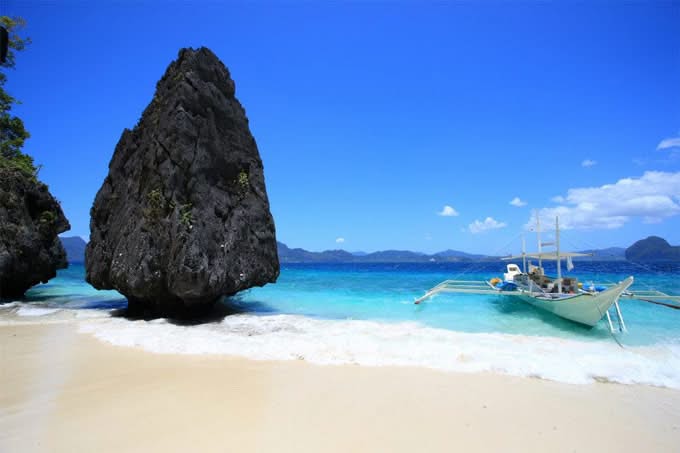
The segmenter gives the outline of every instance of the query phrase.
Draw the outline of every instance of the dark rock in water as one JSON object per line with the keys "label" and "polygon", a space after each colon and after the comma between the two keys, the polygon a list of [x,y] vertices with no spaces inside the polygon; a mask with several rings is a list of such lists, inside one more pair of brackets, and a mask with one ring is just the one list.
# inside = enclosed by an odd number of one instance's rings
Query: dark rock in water
{"label": "dark rock in water", "polygon": [[632,261],[680,261],[680,246],[671,246],[664,238],[654,236],[638,241],[626,250],[625,255],[627,260]]}
{"label": "dark rock in water", "polygon": [[19,170],[0,166],[0,299],[19,298],[31,287],[39,283],[45,283],[56,275],[56,270],[67,267],[66,255],[57,234],[69,230],[70,226],[58,202],[50,193],[46,185],[39,182],[34,176],[30,176]]}
{"label": "dark rock in water", "polygon": [[85,249],[88,243],[79,236],[74,236],[72,237],[61,237],[60,239],[64,248],[66,252],[68,263],[84,263],[85,255]]}
{"label": "dark rock in water", "polygon": [[109,165],[109,173],[97,195],[91,211],[91,238],[86,250],[87,281],[99,289],[115,289],[127,297],[131,313],[182,316],[204,311],[222,296],[275,281],[279,274],[274,222],[271,215],[264,181],[263,166],[243,108],[235,96],[235,86],[227,69],[209,49],[183,49],[158,83],[154,97],[134,129],[124,131]]}

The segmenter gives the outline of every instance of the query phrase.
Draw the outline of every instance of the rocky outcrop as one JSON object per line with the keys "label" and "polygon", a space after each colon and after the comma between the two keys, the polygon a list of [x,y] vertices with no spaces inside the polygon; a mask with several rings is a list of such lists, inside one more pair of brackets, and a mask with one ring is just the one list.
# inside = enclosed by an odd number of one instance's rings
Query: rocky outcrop
{"label": "rocky outcrop", "polygon": [[627,260],[632,261],[680,261],[680,246],[672,246],[663,238],[655,236],[651,236],[636,242],[626,250],[625,255]]}
{"label": "rocky outcrop", "polygon": [[70,226],[57,200],[50,194],[46,185],[39,182],[35,177],[10,166],[0,166],[0,299],[21,298],[30,287],[39,283],[45,283],[56,275],[56,270],[67,267],[66,255],[57,234],[69,230]]}
{"label": "rocky outcrop", "polygon": [[182,316],[203,311],[222,296],[275,281],[279,273],[274,223],[269,208],[262,163],[243,108],[235,96],[235,86],[227,69],[209,49],[183,49],[158,83],[154,97],[133,130],[124,130],[109,166],[109,173],[97,195],[91,211],[91,238],[86,250],[87,281],[99,289],[115,289],[127,297],[129,310],[134,313]]}

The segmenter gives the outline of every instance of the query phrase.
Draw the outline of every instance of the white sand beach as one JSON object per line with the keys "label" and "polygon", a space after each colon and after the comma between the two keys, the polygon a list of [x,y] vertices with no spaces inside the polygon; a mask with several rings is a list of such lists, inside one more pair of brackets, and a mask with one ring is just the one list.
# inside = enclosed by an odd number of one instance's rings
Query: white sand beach
{"label": "white sand beach", "polygon": [[680,392],[664,388],[603,383],[572,385],[537,379],[481,374],[446,373],[417,368],[341,366],[318,366],[299,361],[275,362],[247,360],[216,355],[165,355],[109,345],[78,331],[75,322],[41,325],[0,326],[0,452],[51,451],[255,451],[259,452],[378,451],[676,451],[680,440]]}

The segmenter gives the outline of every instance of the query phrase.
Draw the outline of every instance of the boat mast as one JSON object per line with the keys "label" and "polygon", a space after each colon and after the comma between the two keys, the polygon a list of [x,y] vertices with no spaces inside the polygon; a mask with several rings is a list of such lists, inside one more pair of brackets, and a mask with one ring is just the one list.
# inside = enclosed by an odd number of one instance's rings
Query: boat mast
{"label": "boat mast", "polygon": [[556,251],[557,269],[558,291],[561,295],[562,292],[562,282],[561,269],[560,246],[559,220],[560,217],[556,216]]}
{"label": "boat mast", "polygon": [[523,273],[526,274],[526,246],[525,237],[523,233],[522,235],[522,249],[523,269]]}
{"label": "boat mast", "polygon": [[538,262],[539,272],[543,273],[542,270],[542,263],[541,254],[542,248],[541,241],[541,237],[540,218],[538,210],[536,210],[536,228],[538,247]]}

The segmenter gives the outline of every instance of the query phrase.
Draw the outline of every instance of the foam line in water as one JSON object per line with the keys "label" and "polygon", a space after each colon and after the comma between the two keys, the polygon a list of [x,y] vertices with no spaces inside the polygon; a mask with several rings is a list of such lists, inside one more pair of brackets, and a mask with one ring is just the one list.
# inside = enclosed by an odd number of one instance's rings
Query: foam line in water
{"label": "foam line in water", "polygon": [[374,366],[413,366],[460,372],[492,372],[520,376],[531,376],[569,383],[579,384],[602,380],[628,384],[641,384],[680,388],[680,343],[671,343],[622,349],[612,341],[581,341],[548,337],[515,335],[495,333],[464,333],[424,326],[415,322],[390,323],[350,320],[325,320],[293,315],[279,315],[263,316],[244,314],[226,317],[222,322],[195,326],[179,326],[160,320],[149,322],[114,318],[82,321],[79,329],[114,345],[138,347],[158,353],[201,354],[225,354],[260,360],[304,360],[317,364],[356,364]]}

